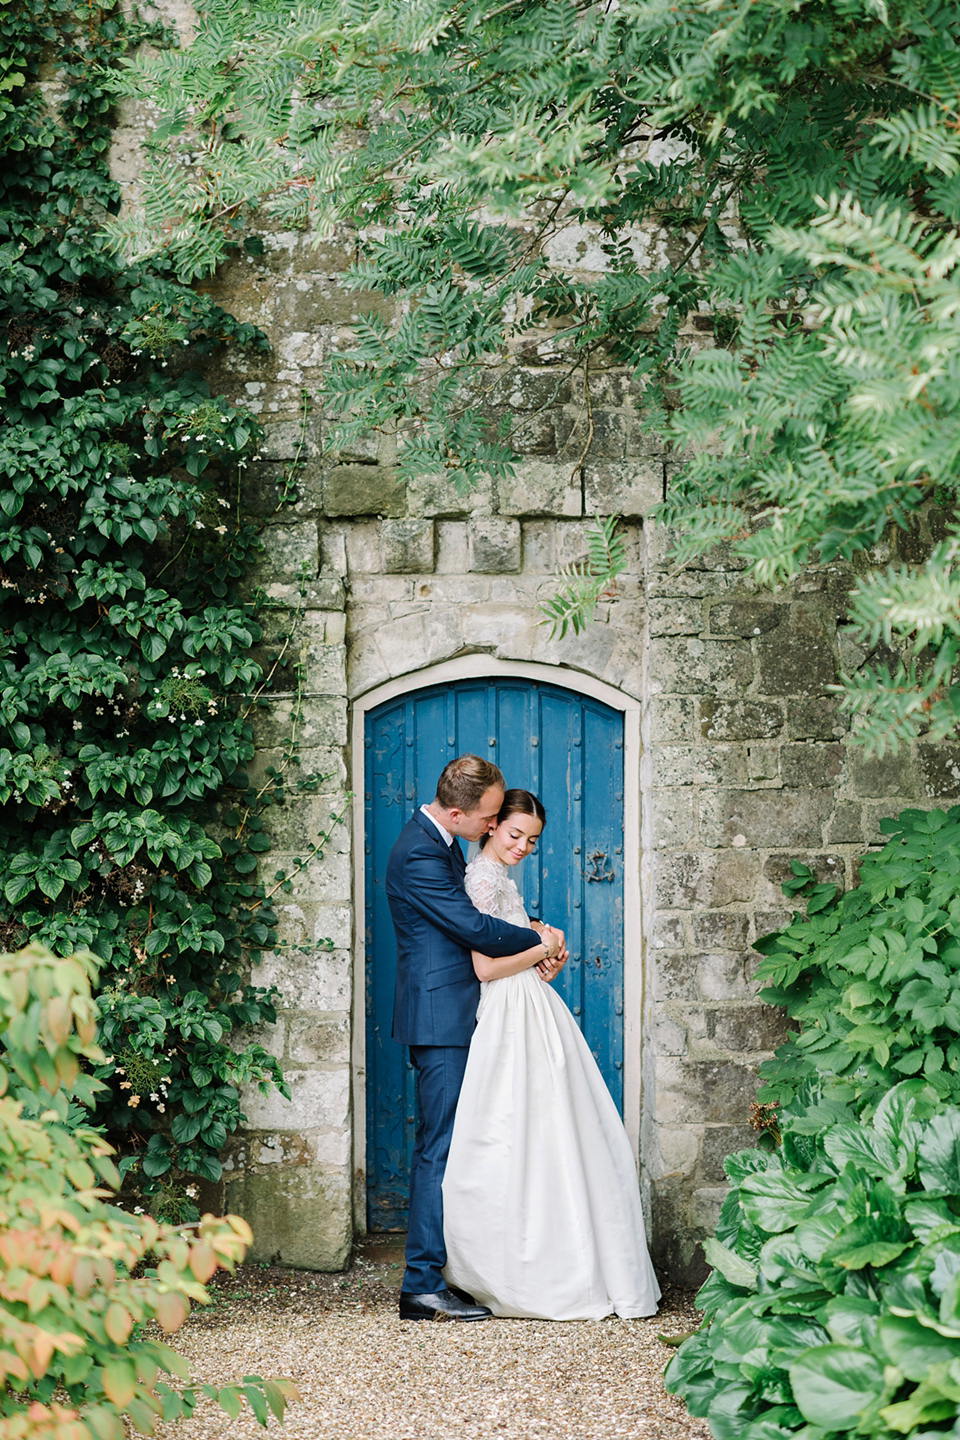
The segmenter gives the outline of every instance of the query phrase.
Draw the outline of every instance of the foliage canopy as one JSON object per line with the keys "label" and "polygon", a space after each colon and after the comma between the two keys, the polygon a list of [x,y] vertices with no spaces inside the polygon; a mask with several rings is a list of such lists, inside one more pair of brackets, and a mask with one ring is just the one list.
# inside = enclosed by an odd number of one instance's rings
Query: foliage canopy
{"label": "foliage canopy", "polygon": [[[326,381],[346,434],[379,426],[400,431],[402,469],[442,471],[461,484],[512,465],[511,435],[492,429],[481,406],[530,350],[559,376],[579,370],[586,390],[583,460],[593,440],[592,377],[617,364],[644,380],[648,421],[686,462],[659,514],[675,531],[679,560],[726,541],[766,584],[785,580],[810,558],[852,557],[911,527],[919,507],[932,499],[942,507],[941,542],[924,570],[899,562],[858,582],[851,619],[883,658],[845,681],[845,702],[880,751],[927,729],[935,737],[953,730],[960,708],[951,672],[960,655],[960,592],[953,525],[960,450],[959,22],[955,6],[936,0],[694,0],[680,7],[662,0],[313,0],[293,10],[273,0],[237,5],[212,1],[188,50],[133,62],[122,87],[161,106],[143,216],[112,225],[113,243],[126,253],[165,251],[184,278],[215,266],[253,205],[263,202],[273,221],[325,230],[344,223],[361,227],[362,254],[347,283],[398,297],[397,321],[367,320]],[[603,274],[587,276],[562,259],[564,232],[602,251]],[[696,309],[714,315],[714,345],[690,353],[681,324]],[[683,402],[663,407],[662,381]],[[589,613],[589,587],[573,610]]]}

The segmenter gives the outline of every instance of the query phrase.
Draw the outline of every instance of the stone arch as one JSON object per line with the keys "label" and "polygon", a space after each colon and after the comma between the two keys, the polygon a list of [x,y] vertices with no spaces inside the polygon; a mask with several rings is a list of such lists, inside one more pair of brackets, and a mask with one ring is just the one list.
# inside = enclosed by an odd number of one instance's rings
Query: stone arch
{"label": "stone arch", "polygon": [[[429,687],[466,679],[511,677],[558,686],[598,700],[624,716],[624,1122],[636,1155],[639,1151],[643,1104],[641,1048],[647,990],[642,939],[640,810],[640,701],[605,681],[570,667],[507,659],[484,653],[464,655],[405,673],[356,695],[351,704],[351,783],[355,795],[364,794],[364,728],[368,713],[389,701]],[[365,875],[364,805],[354,805],[353,866],[354,907],[353,1004],[353,1038],[352,1071],[354,1140],[354,1213],[358,1217],[365,1213],[366,1162],[365,949],[363,924]]]}

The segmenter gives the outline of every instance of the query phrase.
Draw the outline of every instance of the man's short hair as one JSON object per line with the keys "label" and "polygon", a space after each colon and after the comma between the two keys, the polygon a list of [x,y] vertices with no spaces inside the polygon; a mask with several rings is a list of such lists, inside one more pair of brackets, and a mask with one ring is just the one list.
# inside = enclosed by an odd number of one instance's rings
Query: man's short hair
{"label": "man's short hair", "polygon": [[478,809],[483,796],[491,786],[498,786],[505,791],[504,777],[497,766],[479,756],[468,753],[456,758],[445,767],[437,783],[436,802],[445,810],[456,809],[468,813]]}

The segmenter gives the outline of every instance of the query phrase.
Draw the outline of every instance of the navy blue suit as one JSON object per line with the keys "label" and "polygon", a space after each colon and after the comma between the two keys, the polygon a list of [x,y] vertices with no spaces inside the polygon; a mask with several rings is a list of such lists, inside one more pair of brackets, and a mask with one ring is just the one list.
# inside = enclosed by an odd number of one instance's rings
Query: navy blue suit
{"label": "navy blue suit", "polygon": [[433,1294],[445,1288],[441,1184],[479,998],[479,984],[472,966],[471,949],[496,957],[524,952],[540,942],[537,933],[478,912],[467,896],[463,880],[465,864],[458,841],[448,847],[433,822],[418,809],[394,845],[387,865],[386,890],[397,941],[397,977],[392,1037],[409,1046],[417,1077],[420,1116],[411,1169],[406,1271],[401,1289],[408,1294]]}

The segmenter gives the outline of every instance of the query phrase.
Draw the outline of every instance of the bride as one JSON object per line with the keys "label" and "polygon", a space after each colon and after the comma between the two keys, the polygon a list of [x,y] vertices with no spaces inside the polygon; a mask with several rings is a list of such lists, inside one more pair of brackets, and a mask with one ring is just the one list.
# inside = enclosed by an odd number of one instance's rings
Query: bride
{"label": "bride", "polygon": [[[593,1057],[568,1008],[525,958],[492,959],[474,952],[474,968],[482,983],[476,1030],[471,1043],[443,1184],[444,1235],[447,1253],[446,1279],[500,1316],[566,1320],[600,1319],[612,1313],[628,1318],[654,1314],[660,1291],[647,1251],[634,1158],[623,1125]],[[466,892],[480,910],[520,926],[529,924],[511,869],[533,851],[546,819],[541,801],[525,790],[508,790],[494,830],[466,871]]]}

